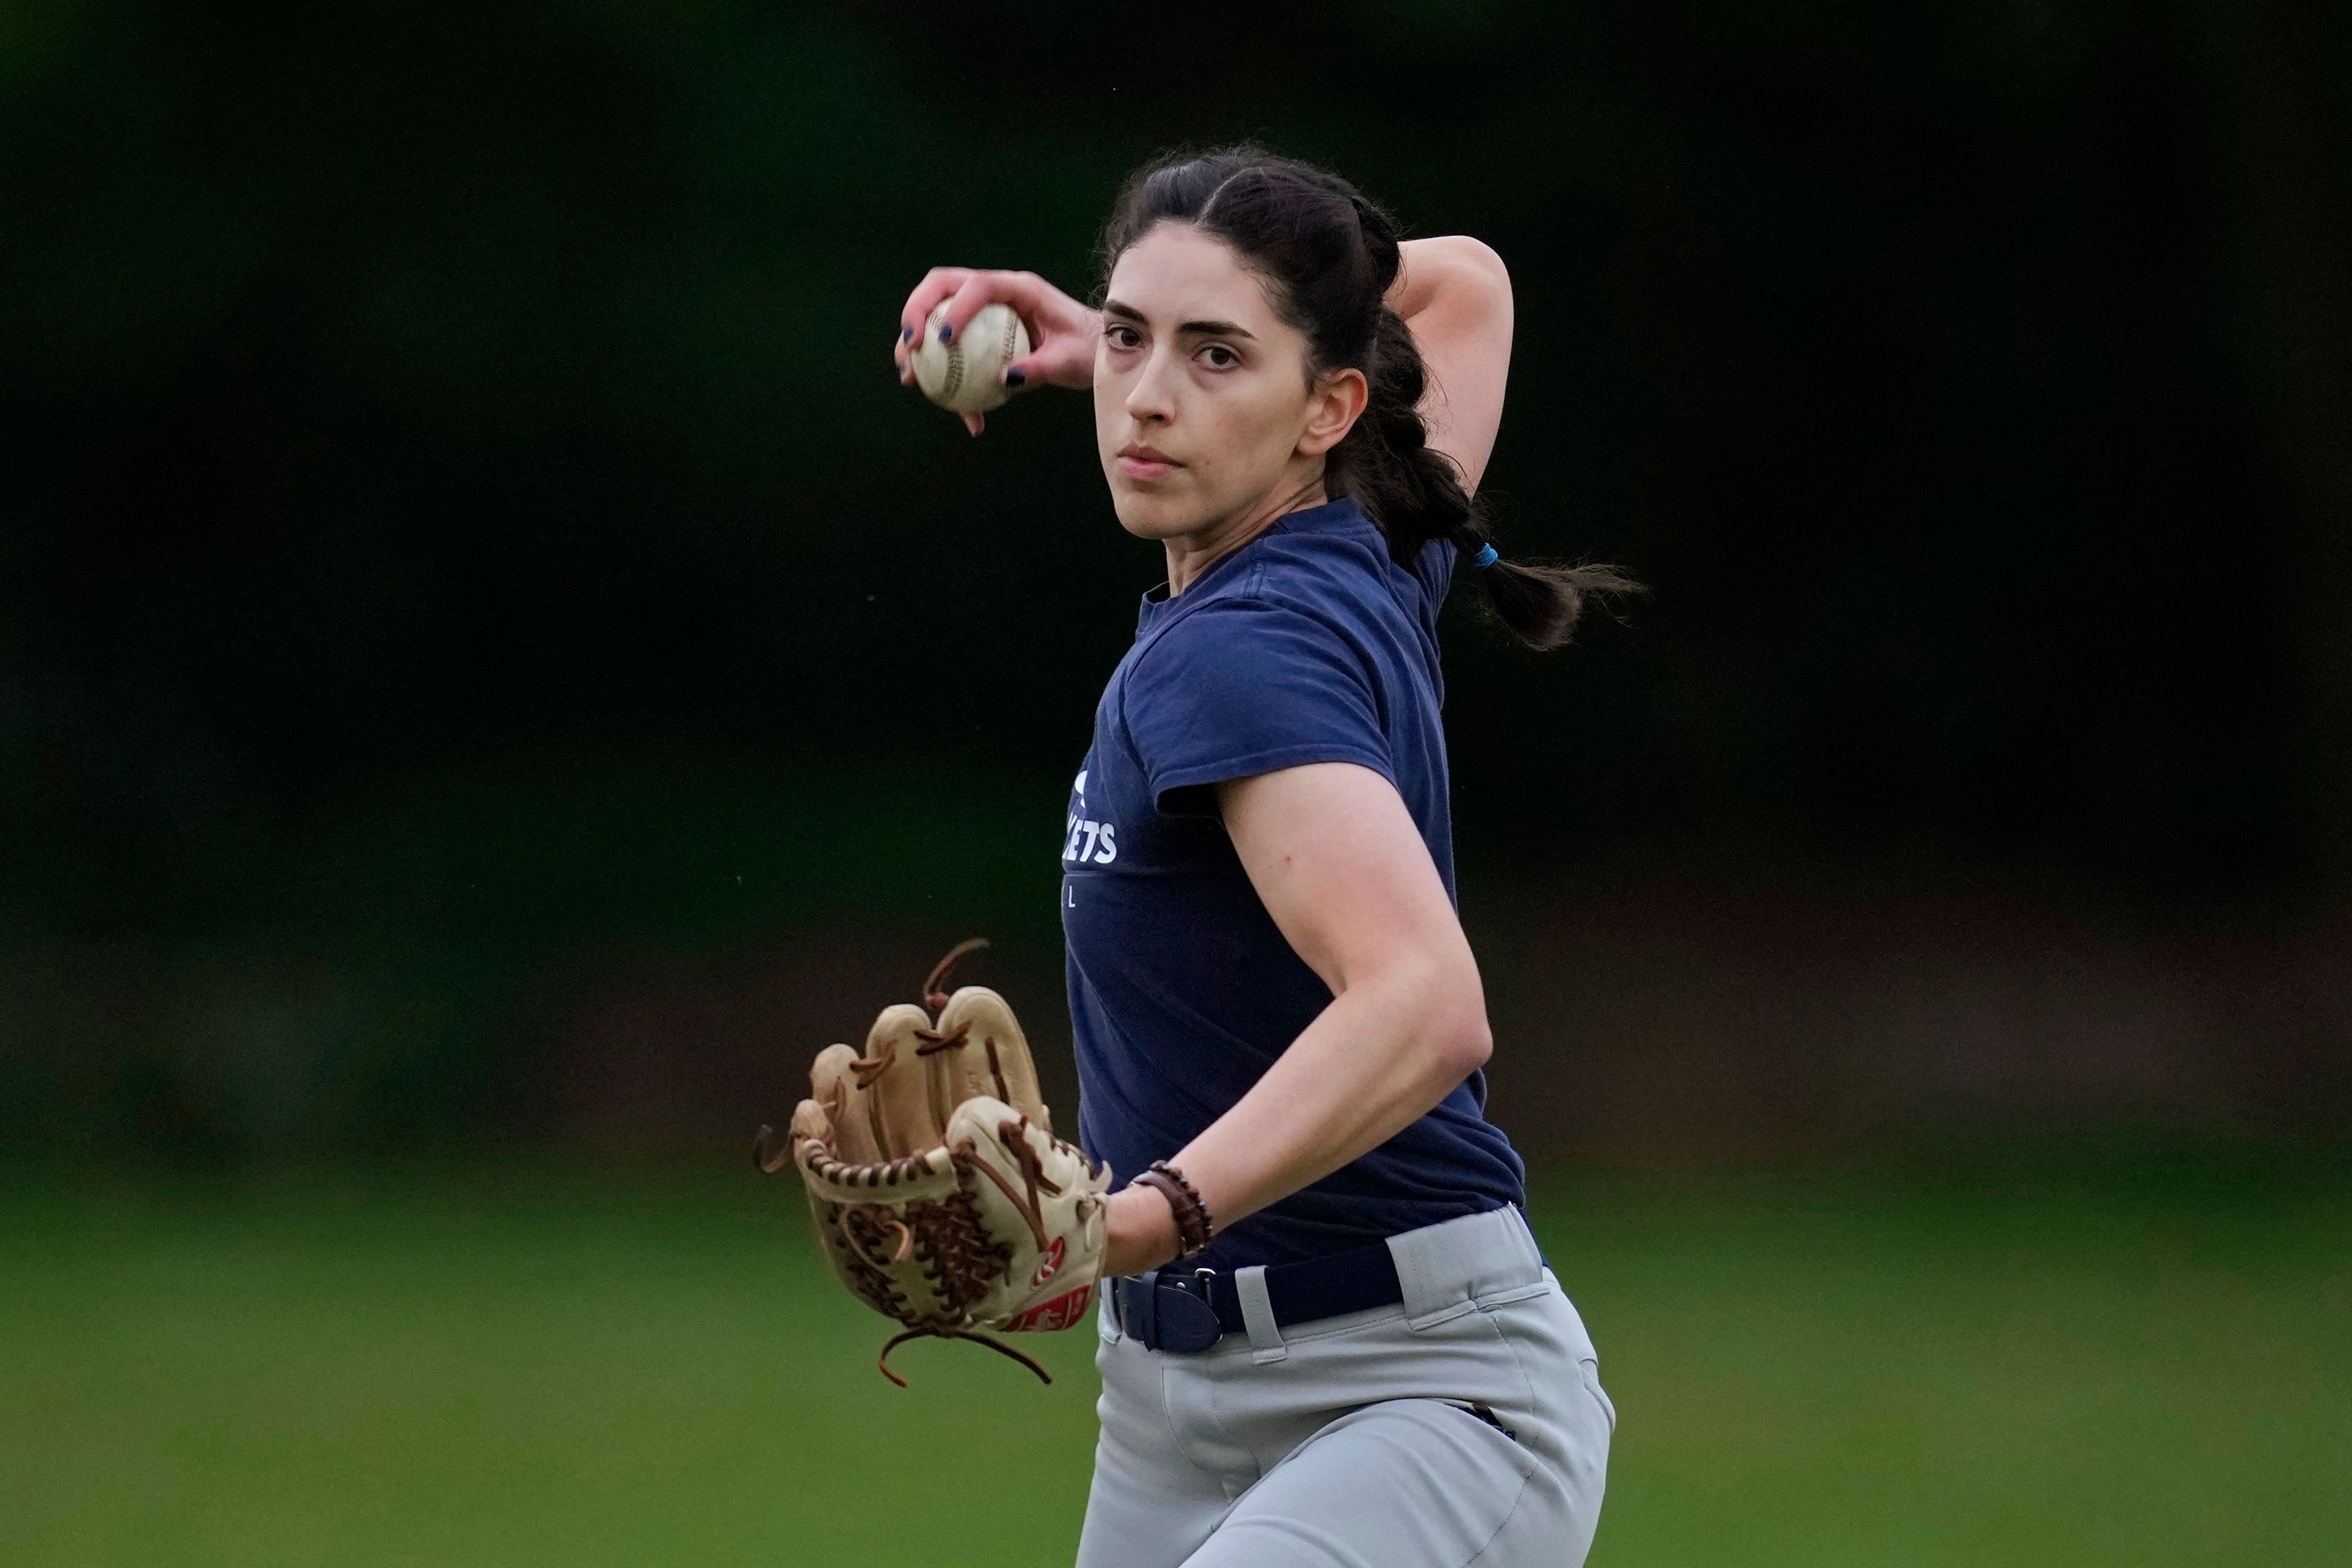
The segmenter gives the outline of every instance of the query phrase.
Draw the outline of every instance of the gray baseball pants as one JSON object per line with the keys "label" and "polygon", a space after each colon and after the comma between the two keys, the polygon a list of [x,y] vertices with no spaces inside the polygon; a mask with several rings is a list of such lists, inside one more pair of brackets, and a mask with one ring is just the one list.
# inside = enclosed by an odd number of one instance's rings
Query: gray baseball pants
{"label": "gray baseball pants", "polygon": [[1598,1380],[1597,1353],[1577,1312],[1543,1260],[1518,1209],[1508,1207],[1397,1236],[1389,1242],[1406,1296],[1402,1304],[1276,1329],[1259,1269],[1234,1276],[1251,1329],[1197,1354],[1154,1352],[1120,1332],[1107,1303],[1100,1320],[1100,1436],[1077,1568],[1574,1568],[1584,1562],[1597,1523],[1615,1413]]}

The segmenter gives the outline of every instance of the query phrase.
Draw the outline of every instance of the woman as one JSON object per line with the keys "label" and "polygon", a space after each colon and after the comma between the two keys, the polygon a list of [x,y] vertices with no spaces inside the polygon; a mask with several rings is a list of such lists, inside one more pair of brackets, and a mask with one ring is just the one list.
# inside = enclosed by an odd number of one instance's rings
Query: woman
{"label": "woman", "polygon": [[1612,1422],[1590,1339],[1526,1226],[1521,1162],[1482,1112],[1489,1037],[1478,973],[1455,914],[1435,619],[1457,556],[1467,556],[1501,620],[1535,647],[1564,641],[1584,593],[1626,585],[1611,573],[1500,562],[1470,500],[1499,426],[1513,315],[1507,277],[1491,250],[1463,237],[1399,243],[1389,217],[1329,173],[1246,147],[1153,163],[1130,179],[1106,232],[1104,302],[1089,310],[1030,274],[935,269],[907,300],[898,360],[942,300],[948,337],[992,300],[1024,315],[1035,349],[1003,373],[1009,384],[1093,388],[1100,457],[1121,525],[1165,546],[1168,583],[1144,596],[1137,640],[1109,680],[1069,806],[1063,902],[1085,1147],[1133,1181],[1109,1199],[1097,1468],[1077,1558],[1082,1568],[1578,1563],[1592,1539]]}

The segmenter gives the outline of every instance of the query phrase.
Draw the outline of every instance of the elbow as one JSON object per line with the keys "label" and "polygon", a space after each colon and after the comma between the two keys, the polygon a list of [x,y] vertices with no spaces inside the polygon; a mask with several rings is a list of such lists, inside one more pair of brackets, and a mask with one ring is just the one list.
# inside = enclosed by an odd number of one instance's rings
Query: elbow
{"label": "elbow", "polygon": [[1418,1110],[1432,1108],[1490,1059],[1493,1043],[1481,978],[1465,946],[1458,954],[1429,954],[1397,965],[1363,988],[1362,1004],[1386,1019],[1391,1043],[1383,1053],[1390,1083],[1399,1094],[1422,1100]]}
{"label": "elbow", "polygon": [[1491,289],[1507,298],[1511,291],[1511,280],[1507,266],[1497,251],[1485,242],[1467,237],[1463,237],[1470,265]]}
{"label": "elbow", "polygon": [[1484,1068],[1492,1056],[1492,1037],[1482,1007],[1474,1020],[1467,1020],[1447,1033],[1443,1049],[1449,1080],[1448,1089]]}
{"label": "elbow", "polygon": [[1465,976],[1450,977],[1435,995],[1428,1035],[1438,1070],[1444,1079],[1444,1093],[1485,1066],[1491,1057],[1493,1042],[1481,985],[1474,970]]}
{"label": "elbow", "polygon": [[1499,254],[1490,245],[1469,236],[1454,236],[1448,240],[1452,268],[1467,290],[1497,305],[1507,305],[1512,298],[1512,285],[1507,268]]}
{"label": "elbow", "polygon": [[1442,301],[1447,313],[1468,316],[1509,311],[1513,299],[1509,273],[1499,254],[1485,242],[1465,235],[1451,235],[1410,241],[1409,272],[1413,303],[1398,307],[1409,318]]}

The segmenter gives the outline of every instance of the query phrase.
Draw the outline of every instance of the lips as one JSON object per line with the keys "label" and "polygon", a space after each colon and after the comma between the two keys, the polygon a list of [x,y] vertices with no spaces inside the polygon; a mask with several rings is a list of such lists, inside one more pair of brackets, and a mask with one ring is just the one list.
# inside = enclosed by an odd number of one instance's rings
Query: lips
{"label": "lips", "polygon": [[1132,444],[1119,450],[1118,460],[1122,473],[1131,480],[1147,481],[1162,478],[1182,465],[1157,449],[1139,444]]}

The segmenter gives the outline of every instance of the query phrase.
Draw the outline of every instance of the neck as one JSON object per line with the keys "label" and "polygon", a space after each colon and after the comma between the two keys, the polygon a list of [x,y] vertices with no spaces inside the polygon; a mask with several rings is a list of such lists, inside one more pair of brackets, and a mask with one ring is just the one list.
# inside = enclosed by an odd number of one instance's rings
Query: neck
{"label": "neck", "polygon": [[1213,564],[1262,533],[1286,513],[1324,503],[1328,500],[1321,470],[1312,475],[1286,480],[1252,505],[1205,526],[1197,532],[1164,539],[1170,598],[1179,596]]}

